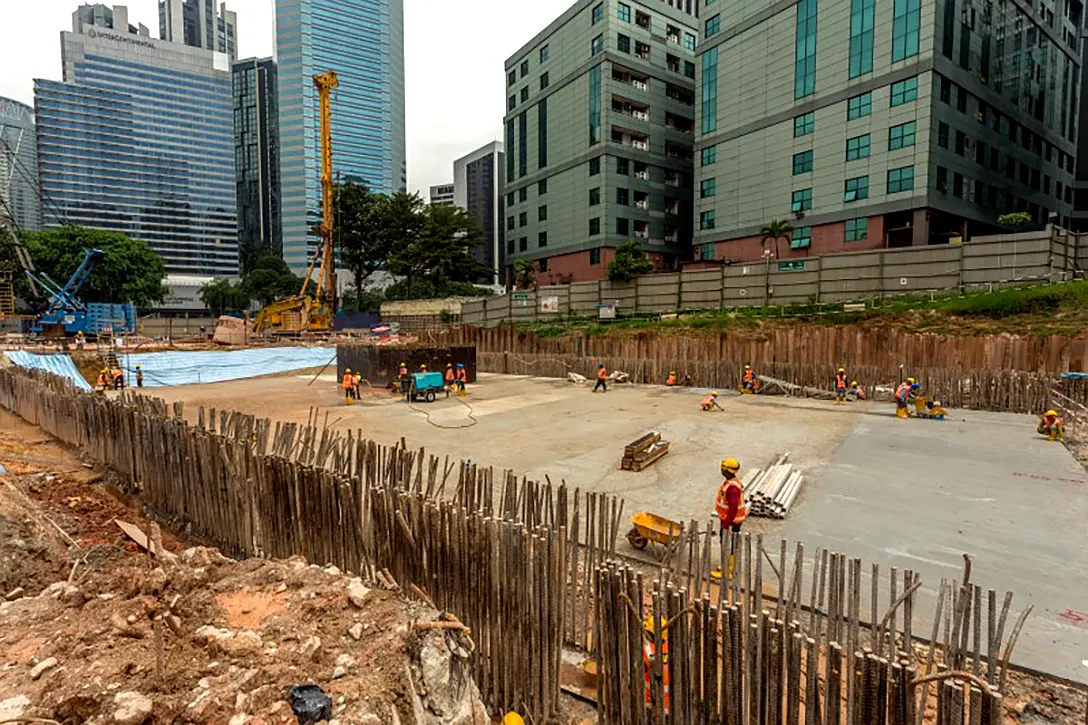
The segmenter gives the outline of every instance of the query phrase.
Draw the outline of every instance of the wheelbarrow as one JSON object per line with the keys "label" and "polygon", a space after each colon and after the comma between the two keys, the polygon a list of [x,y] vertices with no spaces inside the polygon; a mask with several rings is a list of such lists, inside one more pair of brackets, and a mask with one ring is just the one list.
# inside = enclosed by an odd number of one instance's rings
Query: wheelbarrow
{"label": "wheelbarrow", "polygon": [[684,528],[682,524],[649,512],[637,512],[630,518],[633,526],[626,536],[627,540],[635,549],[644,550],[651,541],[667,547],[676,539],[682,535]]}

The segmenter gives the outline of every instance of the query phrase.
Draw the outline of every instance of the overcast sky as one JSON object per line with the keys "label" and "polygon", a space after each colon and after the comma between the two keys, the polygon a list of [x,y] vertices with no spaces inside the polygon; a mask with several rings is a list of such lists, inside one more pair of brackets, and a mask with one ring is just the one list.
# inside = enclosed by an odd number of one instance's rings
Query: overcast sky
{"label": "overcast sky", "polygon": [[[502,136],[502,117],[505,105],[503,61],[568,7],[575,0],[538,0],[534,2],[497,2],[493,0],[405,0],[405,25],[407,144],[409,189],[420,191],[426,199],[428,186],[452,181],[452,160]],[[81,0],[2,0],[6,31],[0,45],[0,95],[33,105],[33,78],[61,79],[59,31],[71,29],[71,14]],[[227,0],[228,8],[238,13],[239,57],[272,55],[273,44],[273,0]],[[130,0],[126,3],[106,0],[105,5],[124,4],[129,8],[129,23],[149,26],[152,35],[158,37],[158,0]]]}

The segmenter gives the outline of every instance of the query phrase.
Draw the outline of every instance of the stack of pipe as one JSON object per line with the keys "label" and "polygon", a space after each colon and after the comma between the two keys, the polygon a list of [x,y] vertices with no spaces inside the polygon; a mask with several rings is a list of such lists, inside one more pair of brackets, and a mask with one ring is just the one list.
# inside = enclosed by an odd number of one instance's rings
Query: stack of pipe
{"label": "stack of pipe", "polygon": [[744,483],[745,495],[749,505],[751,515],[779,519],[784,519],[803,483],[803,475],[787,462],[789,454],[785,453],[766,469],[755,469]]}

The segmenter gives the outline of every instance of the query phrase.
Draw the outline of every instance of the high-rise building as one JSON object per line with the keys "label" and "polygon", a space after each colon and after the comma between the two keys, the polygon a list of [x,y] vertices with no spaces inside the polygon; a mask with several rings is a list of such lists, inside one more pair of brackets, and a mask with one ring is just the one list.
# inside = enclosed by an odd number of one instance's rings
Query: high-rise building
{"label": "high-rise building", "polygon": [[432,205],[452,205],[454,202],[454,186],[451,182],[450,184],[432,185],[429,191],[429,203]]}
{"label": "high-rise building", "polygon": [[217,14],[215,0],[159,0],[159,27],[161,39],[186,45],[226,53],[232,61],[237,59],[237,16],[235,12],[227,10],[227,3],[221,3]]}
{"label": "high-rise building", "polygon": [[[1073,218],[1070,224],[1070,228],[1079,232],[1088,232],[1088,122],[1078,125],[1078,138],[1077,143]],[[1081,117],[1088,118],[1088,84],[1088,80],[1082,72],[1079,91],[1079,112]],[[1082,70],[1088,63],[1088,26],[1081,30],[1081,45],[1082,51],[1081,66]]]}
{"label": "high-rise building", "polygon": [[61,32],[63,81],[35,80],[37,131],[44,227],[67,223],[120,231],[145,240],[162,256],[169,273],[231,275],[238,273],[237,221],[230,65],[224,54],[160,40],[124,29],[77,22],[72,32]]}
{"label": "high-rise building", "polygon": [[504,163],[503,142],[494,141],[455,161],[454,166],[453,203],[465,211],[473,219],[483,238],[481,244],[469,250],[475,260],[493,271],[489,278],[481,281],[491,284],[497,284],[502,275],[504,230],[503,225]]}
{"label": "high-rise building", "polygon": [[658,268],[670,268],[690,253],[692,202],[692,161],[696,32],[692,16],[658,0],[580,0],[506,61],[505,172],[505,265],[508,273],[516,259],[536,260],[542,279],[559,282],[602,279],[617,247],[633,239],[648,252]]}
{"label": "high-rise building", "polygon": [[252,58],[233,63],[235,168],[238,211],[238,241],[243,265],[257,253],[263,252],[282,256],[282,237],[280,216],[279,145],[276,65],[271,58],[260,59]]}
{"label": "high-rise building", "polygon": [[319,103],[312,76],[327,70],[336,71],[340,84],[332,99],[332,147],[334,180],[360,182],[376,192],[389,194],[406,186],[403,20],[403,0],[276,0],[276,58],[278,66],[283,245],[285,262],[296,272],[304,272],[321,239],[312,229],[321,219]]}
{"label": "high-rise building", "polygon": [[772,13],[761,0],[743,0],[703,11],[698,67],[699,107],[697,130],[697,257],[747,262],[763,258],[759,230],[771,220],[788,220],[796,229],[779,254],[783,271],[802,269],[804,255],[832,251],[949,243],[997,230],[998,215],[1024,211],[1040,226],[1053,214],[1066,224],[1072,210],[1081,56],[1078,48],[1083,3],[970,2],[966,0],[804,0]]}
{"label": "high-rise building", "polygon": [[21,103],[0,97],[0,229],[13,227],[18,230],[31,231],[39,230],[41,224],[37,153],[33,109]]}

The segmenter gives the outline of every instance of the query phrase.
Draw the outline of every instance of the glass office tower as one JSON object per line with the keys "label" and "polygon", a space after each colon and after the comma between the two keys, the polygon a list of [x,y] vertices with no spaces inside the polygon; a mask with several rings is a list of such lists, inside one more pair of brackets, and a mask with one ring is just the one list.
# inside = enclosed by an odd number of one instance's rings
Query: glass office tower
{"label": "glass office tower", "polygon": [[276,57],[279,75],[282,230],[285,262],[296,272],[304,272],[320,240],[311,229],[320,222],[320,166],[318,97],[311,76],[331,69],[339,75],[339,88],[334,92],[332,104],[332,139],[334,179],[361,182],[380,193],[390,193],[406,186],[403,27],[403,0],[276,0]]}

